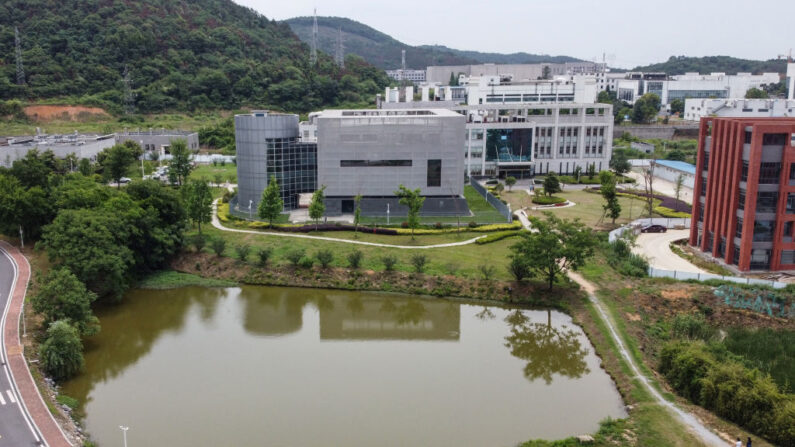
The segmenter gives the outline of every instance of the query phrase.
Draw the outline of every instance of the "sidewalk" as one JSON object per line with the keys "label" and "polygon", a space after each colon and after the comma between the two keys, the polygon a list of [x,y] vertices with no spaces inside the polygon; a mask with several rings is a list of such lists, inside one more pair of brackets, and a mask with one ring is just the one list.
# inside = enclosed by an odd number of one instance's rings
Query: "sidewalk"
{"label": "sidewalk", "polygon": [[30,265],[26,259],[19,250],[4,241],[0,241],[0,246],[12,257],[18,268],[16,283],[11,297],[6,320],[7,323],[3,329],[5,337],[5,349],[13,380],[22,400],[23,405],[34,422],[47,445],[51,447],[67,447],[72,446],[49,411],[29,371],[20,339],[19,328],[19,322],[31,273]]}

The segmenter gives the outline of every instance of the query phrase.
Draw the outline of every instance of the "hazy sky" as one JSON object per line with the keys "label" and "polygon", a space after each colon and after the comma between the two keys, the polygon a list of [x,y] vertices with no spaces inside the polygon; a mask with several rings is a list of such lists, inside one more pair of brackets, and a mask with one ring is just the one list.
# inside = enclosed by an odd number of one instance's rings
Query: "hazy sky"
{"label": "hazy sky", "polygon": [[571,56],[591,60],[607,53],[610,66],[629,67],[667,60],[670,55],[704,56],[709,55],[725,55],[754,59],[771,59],[795,46],[795,0],[568,0],[459,0],[455,1],[427,0],[382,1],[378,0],[233,0],[240,4],[251,7],[269,18],[280,20],[310,14],[315,7],[319,16],[340,16],[359,21],[410,45],[440,44],[459,49],[507,53],[520,51]]}

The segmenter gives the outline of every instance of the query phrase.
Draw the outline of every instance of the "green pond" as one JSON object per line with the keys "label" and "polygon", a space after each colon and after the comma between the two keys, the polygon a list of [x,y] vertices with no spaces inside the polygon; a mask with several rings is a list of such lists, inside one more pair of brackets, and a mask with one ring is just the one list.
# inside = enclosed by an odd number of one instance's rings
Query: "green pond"
{"label": "green pond", "polygon": [[457,301],[390,294],[328,290],[247,286],[238,288],[184,288],[172,290],[133,290],[126,294],[122,305],[99,310],[102,332],[86,341],[85,372],[62,387],[62,393],[79,399],[85,427],[101,447],[122,446],[121,425],[128,426],[128,446],[511,446],[532,438],[554,439],[596,431],[600,420],[625,416],[621,398],[584,333],[567,315],[554,311],[463,304]]}

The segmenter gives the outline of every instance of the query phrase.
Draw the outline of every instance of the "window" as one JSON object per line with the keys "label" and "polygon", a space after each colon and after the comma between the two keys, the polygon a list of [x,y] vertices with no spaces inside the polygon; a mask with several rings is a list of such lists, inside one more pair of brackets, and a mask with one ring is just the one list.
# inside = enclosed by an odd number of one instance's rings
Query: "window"
{"label": "window", "polygon": [[[751,144],[752,140],[752,132],[750,131],[745,131],[745,138],[744,143],[747,144]],[[752,108],[751,110],[748,111],[752,111]]]}
{"label": "window", "polygon": [[790,169],[789,178],[791,180],[795,180],[795,163],[793,163],[790,165]]}
{"label": "window", "polygon": [[707,188],[707,179],[702,177],[701,182],[701,196],[706,196]]}
{"label": "window", "polygon": [[786,208],[786,213],[789,214],[795,214],[795,193],[789,193],[787,197]]}
{"label": "window", "polygon": [[763,140],[762,144],[767,145],[784,146],[786,141],[786,134],[763,134]]}
{"label": "window", "polygon": [[427,187],[441,187],[441,171],[442,161],[439,159],[427,160]]}
{"label": "window", "polygon": [[760,249],[755,249],[751,251],[751,256],[750,269],[760,269],[764,270],[769,269],[770,263],[770,250]]}
{"label": "window", "polygon": [[793,226],[795,226],[795,222],[791,221],[787,222],[785,222],[784,226],[783,237],[787,238],[790,237],[790,239],[793,235]]}
{"label": "window", "polygon": [[760,173],[759,184],[778,184],[780,180],[781,163],[777,162],[762,162],[760,165]]}
{"label": "window", "polygon": [[785,264],[787,265],[791,264],[795,264],[795,250],[783,250],[781,256],[781,264]]}
{"label": "window", "polygon": [[340,160],[340,167],[412,167],[412,160]]}
{"label": "window", "polygon": [[747,180],[749,169],[749,165],[748,161],[743,161],[741,175],[741,181],[745,182]]}
{"label": "window", "polygon": [[732,259],[733,258],[732,262],[735,266],[739,264],[740,250],[740,246],[739,246],[735,244],[734,246]]}
{"label": "window", "polygon": [[735,237],[741,238],[742,236],[743,224],[743,220],[742,218],[738,218],[737,224],[736,226]]}
{"label": "window", "polygon": [[756,211],[759,213],[775,213],[776,211],[778,199],[778,192],[758,192],[757,197],[757,202]]}
{"label": "window", "polygon": [[739,191],[738,208],[740,209],[744,209],[745,207],[746,197],[746,193],[743,189]]}
{"label": "window", "polygon": [[755,220],[754,225],[753,242],[768,242],[773,241],[773,235],[775,228],[775,221],[771,220]]}

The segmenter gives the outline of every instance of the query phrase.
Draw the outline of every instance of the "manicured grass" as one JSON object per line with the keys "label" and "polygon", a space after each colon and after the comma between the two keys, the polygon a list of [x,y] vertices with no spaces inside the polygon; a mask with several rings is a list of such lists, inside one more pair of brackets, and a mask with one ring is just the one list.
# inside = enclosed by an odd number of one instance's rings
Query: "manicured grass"
{"label": "manicured grass", "polygon": [[[210,228],[203,232],[209,238],[224,238],[227,242],[224,256],[235,257],[235,246],[246,243],[252,246],[252,261],[260,248],[269,247],[273,250],[272,262],[287,264],[286,254],[294,250],[304,250],[307,255],[314,256],[320,249],[330,249],[335,255],[332,266],[347,267],[347,255],[356,249],[363,253],[362,269],[378,271],[385,270],[380,258],[386,255],[393,255],[399,260],[394,269],[412,273],[411,257],[418,254],[427,256],[428,264],[425,273],[432,275],[447,275],[453,271],[458,275],[473,278],[481,277],[479,266],[484,265],[496,266],[495,279],[512,279],[507,269],[510,246],[516,243],[515,239],[510,238],[485,245],[472,244],[445,248],[434,248],[423,250],[400,249],[357,245],[340,242],[254,234],[233,233]],[[395,243],[396,238],[404,238],[404,236],[382,236]],[[433,235],[445,238],[456,238],[455,234]],[[209,244],[204,250],[210,252]]]}
{"label": "manicured grass", "polygon": [[[601,195],[580,190],[564,191],[555,195],[576,203],[576,206],[549,210],[526,210],[529,216],[542,217],[545,211],[552,212],[555,216],[566,219],[578,218],[585,224],[594,227],[607,228],[612,226],[610,218],[603,219],[601,224],[597,225],[604,212],[602,208],[604,201]],[[648,215],[644,211],[644,202],[639,199],[632,199],[628,197],[619,197],[619,201],[622,208],[621,215],[616,221],[617,226]]]}
{"label": "manicured grass", "polygon": [[137,286],[146,289],[167,289],[191,286],[214,287],[228,287],[237,285],[235,282],[215,279],[205,278],[191,274],[172,271],[160,271],[149,276],[140,281]]}
{"label": "manicured grass", "polygon": [[203,179],[209,182],[215,182],[215,176],[219,173],[222,177],[222,182],[228,181],[231,183],[237,183],[237,168],[235,164],[231,163],[226,163],[223,167],[220,163],[216,165],[210,164],[202,164],[195,167],[191,173],[188,179]]}

